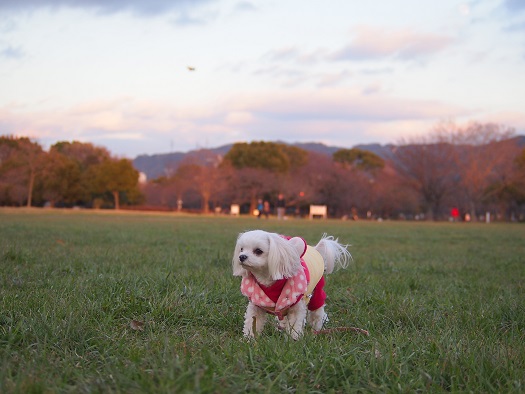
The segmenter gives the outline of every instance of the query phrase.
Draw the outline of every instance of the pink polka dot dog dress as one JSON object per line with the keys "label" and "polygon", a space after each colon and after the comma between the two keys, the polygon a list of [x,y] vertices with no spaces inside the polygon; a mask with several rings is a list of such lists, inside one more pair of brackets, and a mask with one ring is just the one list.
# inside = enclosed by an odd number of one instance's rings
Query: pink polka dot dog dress
{"label": "pink polka dot dog dress", "polygon": [[[278,280],[270,286],[265,286],[259,283],[254,276],[250,273],[242,279],[241,286],[241,293],[247,297],[254,304],[264,309],[269,313],[276,315],[281,320],[286,315],[289,308],[297,303],[306,295],[305,300],[308,304],[308,309],[312,311],[324,305],[326,297],[324,289],[325,280],[322,274],[318,274],[316,278],[311,278],[318,283],[310,283],[310,271],[309,266],[304,259],[307,249],[314,249],[308,246],[305,241],[305,250],[301,258],[302,269],[295,276]],[[320,255],[315,259],[317,266],[322,265],[322,268],[318,267],[313,270],[323,273],[324,268],[324,264]]]}

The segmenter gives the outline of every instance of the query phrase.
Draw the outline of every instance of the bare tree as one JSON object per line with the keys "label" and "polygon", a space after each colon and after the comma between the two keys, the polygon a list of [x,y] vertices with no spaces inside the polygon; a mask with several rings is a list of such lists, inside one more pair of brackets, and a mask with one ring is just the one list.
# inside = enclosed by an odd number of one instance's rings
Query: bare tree
{"label": "bare tree", "polygon": [[385,218],[414,218],[418,211],[418,194],[414,189],[406,186],[406,182],[395,170],[391,165],[386,165],[384,169],[378,173],[371,185],[371,189],[365,206],[367,211],[367,216]]}
{"label": "bare tree", "polygon": [[[478,216],[489,186],[496,182],[505,182],[512,165],[512,160],[517,154],[517,147],[509,138],[514,134],[514,130],[500,125],[490,123],[486,124],[472,123],[463,128],[450,124],[448,130],[450,141],[457,148],[456,161],[460,180],[458,189],[460,197],[464,202],[465,208],[470,214],[471,218],[475,221]],[[446,136],[447,128],[443,127],[439,131]]]}
{"label": "bare tree", "polygon": [[194,164],[191,160],[182,164],[178,168],[175,177],[178,183],[181,187],[179,188],[185,192],[190,190],[194,190],[201,196],[201,209],[204,214],[208,214],[210,211],[210,201],[216,189],[217,185],[218,171],[216,166],[210,165],[208,166],[204,165]]}
{"label": "bare tree", "polygon": [[446,200],[448,199],[457,184],[456,151],[450,143],[437,141],[433,143],[431,139],[422,138],[418,141],[414,141],[410,144],[400,146],[394,150],[394,166],[403,179],[405,186],[419,194],[421,206],[425,213],[427,219],[433,220],[442,215]]}
{"label": "bare tree", "polygon": [[453,122],[441,122],[427,136],[413,139],[410,144],[406,144],[396,149],[394,162],[399,173],[403,175],[410,186],[419,192],[424,206],[431,218],[442,212],[446,204],[461,205],[475,219],[490,184],[504,176],[509,167],[509,157],[515,157],[515,147],[509,139],[515,131],[500,125],[472,123],[463,128],[458,126]]}

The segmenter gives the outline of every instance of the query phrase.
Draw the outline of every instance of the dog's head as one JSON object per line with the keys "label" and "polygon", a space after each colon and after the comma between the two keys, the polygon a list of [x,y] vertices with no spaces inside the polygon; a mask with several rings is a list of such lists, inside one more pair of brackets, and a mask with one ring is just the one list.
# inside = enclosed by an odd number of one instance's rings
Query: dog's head
{"label": "dog's head", "polygon": [[277,280],[294,276],[301,267],[300,258],[304,252],[305,244],[301,238],[295,237],[288,240],[278,234],[259,230],[255,230],[242,233],[238,237],[234,252],[232,263],[234,276],[247,276],[249,271],[258,279],[266,283]]}

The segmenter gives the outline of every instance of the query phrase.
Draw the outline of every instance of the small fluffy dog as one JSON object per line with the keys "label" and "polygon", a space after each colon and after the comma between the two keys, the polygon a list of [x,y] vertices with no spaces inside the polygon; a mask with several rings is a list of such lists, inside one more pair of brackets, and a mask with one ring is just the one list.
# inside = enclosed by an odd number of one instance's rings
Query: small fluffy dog
{"label": "small fluffy dog", "polygon": [[327,319],[324,309],[326,294],[323,289],[325,282],[323,274],[331,274],[337,266],[345,268],[351,257],[345,245],[340,244],[337,239],[325,234],[315,247],[309,246],[301,237],[289,237],[260,230],[255,230],[242,233],[238,237],[232,262],[234,276],[242,276],[241,293],[250,299],[246,312],[243,332],[246,337],[252,337],[261,332],[267,320],[268,313],[278,317],[280,328],[284,328],[294,340],[302,336],[305,320],[314,330],[319,331]]}

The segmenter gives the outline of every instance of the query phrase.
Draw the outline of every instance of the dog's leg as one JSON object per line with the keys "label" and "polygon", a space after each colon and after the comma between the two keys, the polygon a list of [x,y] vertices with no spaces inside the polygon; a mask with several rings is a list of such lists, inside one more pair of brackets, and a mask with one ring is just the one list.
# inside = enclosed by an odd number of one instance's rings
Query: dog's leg
{"label": "dog's leg", "polygon": [[328,322],[328,317],[324,310],[324,306],[321,307],[315,310],[308,313],[308,323],[312,328],[315,331],[319,331],[322,329],[323,325],[327,320]]}
{"label": "dog's leg", "polygon": [[307,312],[306,306],[304,302],[300,302],[290,308],[289,312],[285,319],[286,319],[286,329],[288,334],[295,340],[299,339],[302,335]]}
{"label": "dog's leg", "polygon": [[[267,313],[263,310],[250,302],[248,305],[246,312],[243,332],[245,337],[255,337],[255,334],[258,334],[262,331],[266,322],[267,317]],[[253,320],[254,316],[256,320],[255,325],[255,333],[253,331]]]}

